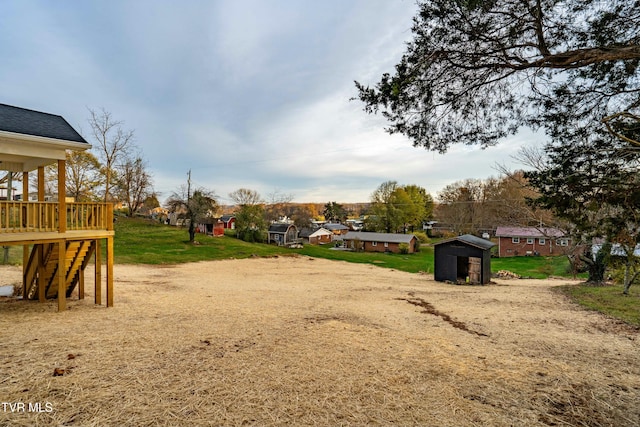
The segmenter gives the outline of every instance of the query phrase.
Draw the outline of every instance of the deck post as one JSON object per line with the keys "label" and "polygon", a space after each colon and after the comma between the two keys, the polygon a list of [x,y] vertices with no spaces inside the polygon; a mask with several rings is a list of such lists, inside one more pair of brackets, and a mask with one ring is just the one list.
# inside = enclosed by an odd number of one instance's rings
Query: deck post
{"label": "deck post", "polygon": [[45,302],[46,298],[45,293],[45,288],[44,277],[45,273],[44,256],[44,243],[37,244],[38,270],[37,286],[38,288],[38,298],[39,302]]}
{"label": "deck post", "polygon": [[113,307],[114,303],[113,296],[113,266],[114,262],[113,245],[113,237],[107,237],[107,272],[106,276],[107,282],[106,290],[107,296],[107,307]]}
{"label": "deck post", "polygon": [[[27,286],[25,276],[27,269],[29,257],[29,245],[23,245],[23,291],[22,295],[26,300]],[[29,184],[28,180],[29,174],[28,172],[23,172],[22,177],[22,184],[23,182],[22,191],[22,202],[28,202],[28,196]],[[27,218],[22,218],[28,222]]]}
{"label": "deck post", "polygon": [[59,254],[58,259],[58,311],[66,311],[66,245],[65,240],[61,240],[57,242],[59,247],[58,250]]}
{"label": "deck post", "polygon": [[67,228],[66,196],[65,169],[65,160],[58,160],[58,233],[65,233]]}
{"label": "deck post", "polygon": [[38,192],[38,201],[42,202],[45,201],[45,194],[44,185],[45,179],[44,166],[39,166],[37,170]]}
{"label": "deck post", "polygon": [[101,249],[102,249],[100,240],[95,240],[95,245],[96,245],[94,265],[95,265],[95,280],[94,303],[97,305],[101,305],[101,283],[102,275],[101,271],[102,263]]}
{"label": "deck post", "polygon": [[84,268],[80,268],[78,272],[79,277],[78,286],[78,299],[83,301],[84,297],[84,280],[85,276],[84,273]]}

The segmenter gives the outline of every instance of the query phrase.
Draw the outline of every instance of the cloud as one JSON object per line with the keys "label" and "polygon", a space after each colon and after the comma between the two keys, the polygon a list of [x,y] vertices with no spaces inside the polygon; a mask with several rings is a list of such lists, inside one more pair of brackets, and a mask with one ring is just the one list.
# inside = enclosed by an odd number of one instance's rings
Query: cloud
{"label": "cloud", "polygon": [[485,178],[494,173],[493,164],[536,136],[523,134],[489,150],[454,146],[445,156],[414,148],[404,136],[386,134],[382,117],[363,113],[361,102],[348,100],[356,95],[353,80],[372,86],[384,72],[392,72],[404,49],[417,7],[414,0],[329,0],[309,3],[293,0],[235,0],[175,2],[164,0],[55,3],[8,0],[0,5],[4,20],[0,33],[0,54],[6,59],[0,71],[1,102],[63,115],[73,125],[87,130],[87,108],[105,108],[132,130],[153,174],[157,191],[167,196],[185,182],[187,171],[191,169],[194,183],[214,190],[222,197],[241,187],[254,189],[265,195],[276,190],[294,195],[297,202],[366,201],[379,184],[388,180],[423,186],[433,194],[448,183],[470,177]]}

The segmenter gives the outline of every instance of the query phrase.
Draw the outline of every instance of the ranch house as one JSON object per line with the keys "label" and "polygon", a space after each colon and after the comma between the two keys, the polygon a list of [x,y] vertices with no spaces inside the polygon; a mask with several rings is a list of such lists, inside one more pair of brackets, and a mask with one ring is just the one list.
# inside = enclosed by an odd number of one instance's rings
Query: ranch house
{"label": "ranch house", "polygon": [[570,244],[570,240],[563,231],[555,228],[539,227],[506,227],[498,226],[495,235],[498,239],[498,253],[499,257],[525,256],[551,256],[564,255],[568,249]]}
{"label": "ranch house", "polygon": [[303,239],[303,241],[309,244],[316,245],[330,243],[332,242],[334,234],[330,231],[322,227],[317,229],[305,228],[300,230],[299,237]]}
{"label": "ranch house", "polygon": [[350,231],[342,237],[344,247],[349,249],[360,250],[367,252],[384,252],[401,253],[401,244],[406,244],[408,248],[408,253],[413,253],[417,251],[418,247],[418,240],[416,236],[412,234],[380,233],[368,232],[360,232]]}

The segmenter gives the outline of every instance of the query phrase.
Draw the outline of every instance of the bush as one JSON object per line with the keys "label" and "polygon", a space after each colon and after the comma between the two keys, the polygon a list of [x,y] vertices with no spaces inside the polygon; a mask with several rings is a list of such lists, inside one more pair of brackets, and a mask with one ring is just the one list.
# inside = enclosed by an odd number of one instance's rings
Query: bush
{"label": "bush", "polygon": [[413,233],[418,239],[419,242],[423,244],[425,243],[429,243],[430,241],[430,240],[426,233],[422,231],[418,231]]}
{"label": "bush", "polygon": [[409,252],[409,245],[406,243],[400,243],[399,246],[399,250],[401,254],[408,254]]}

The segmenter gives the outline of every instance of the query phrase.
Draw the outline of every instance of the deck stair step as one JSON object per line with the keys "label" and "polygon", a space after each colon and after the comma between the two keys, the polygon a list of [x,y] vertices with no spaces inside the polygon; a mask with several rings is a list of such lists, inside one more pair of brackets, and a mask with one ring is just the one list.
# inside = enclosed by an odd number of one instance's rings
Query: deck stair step
{"label": "deck stair step", "polygon": [[[58,294],[59,280],[59,268],[58,268],[60,256],[59,244],[37,244],[33,246],[27,267],[25,270],[25,282],[27,285],[27,298],[33,300],[38,299],[38,282],[40,275],[42,275],[45,292],[45,297],[49,299],[57,298]],[[67,297],[70,296],[80,280],[80,276],[86,267],[95,249],[93,242],[90,240],[83,240],[79,241],[66,241],[61,255],[65,257],[66,271],[62,272],[65,276],[65,293]],[[39,250],[42,250],[43,264],[44,267],[41,272],[37,267],[39,255]]]}

